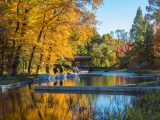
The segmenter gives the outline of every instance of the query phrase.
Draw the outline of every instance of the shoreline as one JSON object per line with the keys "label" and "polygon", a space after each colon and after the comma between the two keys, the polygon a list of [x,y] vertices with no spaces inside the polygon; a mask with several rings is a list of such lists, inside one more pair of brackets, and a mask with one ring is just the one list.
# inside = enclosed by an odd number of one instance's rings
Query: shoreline
{"label": "shoreline", "polygon": [[[33,79],[36,79],[36,76],[32,75],[28,76],[20,75],[14,76],[6,75],[2,75],[4,76],[0,76],[0,85],[5,85],[12,84],[25,81],[29,81]],[[160,74],[160,69],[143,69],[139,70],[123,69],[115,70],[105,71],[103,68],[102,70],[98,70],[99,72],[101,71],[108,72],[112,71],[123,72],[132,72],[140,74]],[[155,85],[157,86],[157,84],[155,84],[155,81],[148,83],[135,84],[134,86],[142,86],[140,85],[144,86],[145,84],[148,85]],[[160,85],[160,82],[158,82],[158,85]],[[95,71],[90,71],[93,72]]]}

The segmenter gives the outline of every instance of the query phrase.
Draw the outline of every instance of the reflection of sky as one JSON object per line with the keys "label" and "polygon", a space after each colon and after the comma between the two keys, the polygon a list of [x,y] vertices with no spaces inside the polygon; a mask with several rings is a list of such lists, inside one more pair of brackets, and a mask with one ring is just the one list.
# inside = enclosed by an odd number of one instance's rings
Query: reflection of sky
{"label": "reflection of sky", "polygon": [[133,97],[133,96],[117,95],[100,95],[93,101],[96,103],[93,103],[97,106],[102,108],[102,110],[104,109],[109,111],[112,112],[110,111],[115,112],[120,112],[124,110],[125,108],[126,107],[131,105],[131,101]]}
{"label": "reflection of sky", "polygon": [[132,72],[131,72],[93,72],[94,74],[106,76],[132,76],[136,74]]}

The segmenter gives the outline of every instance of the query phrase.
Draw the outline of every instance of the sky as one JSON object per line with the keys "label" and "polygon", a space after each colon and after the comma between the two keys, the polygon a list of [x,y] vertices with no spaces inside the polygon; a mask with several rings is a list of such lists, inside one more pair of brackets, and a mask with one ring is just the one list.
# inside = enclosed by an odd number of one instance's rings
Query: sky
{"label": "sky", "polygon": [[148,0],[104,0],[103,3],[96,12],[96,18],[98,22],[97,25],[97,31],[102,35],[108,33],[110,33],[110,31],[114,31],[118,29],[125,29],[128,33],[133,23],[134,18],[136,14],[136,12],[139,6],[140,6],[143,11],[143,15],[144,14],[146,13],[146,9],[145,9],[148,4]]}

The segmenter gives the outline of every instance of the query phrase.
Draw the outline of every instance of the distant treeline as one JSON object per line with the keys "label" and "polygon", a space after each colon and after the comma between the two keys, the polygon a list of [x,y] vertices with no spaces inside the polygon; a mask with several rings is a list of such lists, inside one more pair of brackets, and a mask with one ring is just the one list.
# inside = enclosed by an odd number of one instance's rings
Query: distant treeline
{"label": "distant treeline", "polygon": [[112,31],[111,30],[110,34],[105,34],[102,36],[97,33],[99,32],[94,31],[92,38],[88,40],[88,43],[84,46],[79,46],[79,51],[78,51],[80,55],[88,55],[92,56],[92,66],[99,67],[113,67],[120,68],[141,69],[145,69],[150,68],[148,69],[160,68],[160,23],[159,16],[157,19],[157,14],[160,14],[157,9],[153,9],[160,5],[155,1],[153,0],[149,1],[149,6],[147,6],[148,14],[145,15],[144,16],[140,7],[137,10],[137,12],[133,22],[132,27],[129,33],[127,32],[123,29],[119,29],[114,32]]}

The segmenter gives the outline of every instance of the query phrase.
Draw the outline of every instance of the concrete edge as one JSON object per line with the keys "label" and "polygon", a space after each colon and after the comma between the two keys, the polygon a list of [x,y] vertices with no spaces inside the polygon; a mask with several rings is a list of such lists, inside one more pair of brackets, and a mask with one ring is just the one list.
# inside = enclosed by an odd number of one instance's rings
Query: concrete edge
{"label": "concrete edge", "polygon": [[30,80],[28,80],[20,82],[10,84],[4,85],[0,85],[0,91],[3,92],[9,89],[15,88],[27,85],[28,84],[30,84],[34,82],[34,79]]}
{"label": "concrete edge", "polygon": [[69,93],[69,92],[73,93],[71,92],[78,92],[76,93],[81,92],[81,93],[85,92],[88,92],[93,93],[91,92],[97,93],[101,93],[116,92],[120,93],[119,92],[129,93],[128,92],[132,93],[130,92],[134,93],[132,92],[139,93],[143,92],[156,91],[160,91],[160,87],[129,87],[119,86],[121,87],[117,86],[35,86],[35,88],[34,88],[36,92],[56,92],[54,93],[59,92],[59,93],[63,92],[61,93],[65,92]]}

